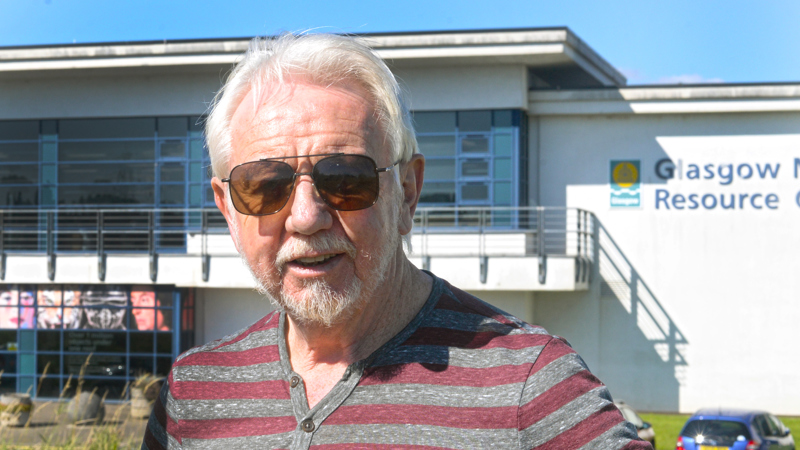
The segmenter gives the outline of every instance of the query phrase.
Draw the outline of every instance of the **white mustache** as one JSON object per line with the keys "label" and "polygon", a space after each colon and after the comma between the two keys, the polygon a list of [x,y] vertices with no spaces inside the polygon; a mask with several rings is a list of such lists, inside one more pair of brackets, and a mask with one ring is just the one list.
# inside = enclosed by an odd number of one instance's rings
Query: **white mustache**
{"label": "white mustache", "polygon": [[287,263],[301,257],[307,256],[311,254],[344,253],[353,259],[357,257],[357,251],[353,243],[344,237],[332,234],[315,234],[310,236],[305,236],[292,238],[281,246],[277,255],[275,264],[277,269],[282,273]]}

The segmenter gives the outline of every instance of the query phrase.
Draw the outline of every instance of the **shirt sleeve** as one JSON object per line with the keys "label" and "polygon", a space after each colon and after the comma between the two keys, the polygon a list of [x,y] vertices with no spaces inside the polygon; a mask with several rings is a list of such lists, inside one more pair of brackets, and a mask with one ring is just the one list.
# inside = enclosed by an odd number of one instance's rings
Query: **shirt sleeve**
{"label": "shirt sleeve", "polygon": [[178,429],[178,422],[174,410],[174,400],[170,391],[170,382],[172,378],[170,374],[170,376],[163,385],[159,395],[154,404],[146,429],[141,448],[143,450],[152,450],[181,449],[180,436]]}
{"label": "shirt sleeve", "polygon": [[554,337],[542,350],[532,367],[523,388],[519,406],[518,421],[519,443],[521,449],[554,450],[585,449],[652,449],[649,443],[639,440],[634,427],[626,421],[613,403],[607,388],[590,372],[582,359],[563,339]]}

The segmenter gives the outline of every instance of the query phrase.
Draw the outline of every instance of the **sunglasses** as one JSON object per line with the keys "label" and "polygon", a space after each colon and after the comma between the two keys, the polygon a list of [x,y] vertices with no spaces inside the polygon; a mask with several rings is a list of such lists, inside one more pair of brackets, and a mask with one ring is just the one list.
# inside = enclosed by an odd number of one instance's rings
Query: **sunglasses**
{"label": "sunglasses", "polygon": [[[326,154],[267,158],[238,165],[232,169],[229,177],[220,181],[229,183],[229,190],[234,207],[240,214],[258,216],[276,214],[286,205],[290,197],[297,177],[303,175],[310,175],[314,185],[322,200],[332,209],[342,211],[352,211],[365,209],[375,204],[379,194],[379,174],[390,170],[401,161],[380,169],[370,156],[340,153]],[[290,164],[278,160],[311,157],[323,156],[313,167],[312,172],[295,172]]]}

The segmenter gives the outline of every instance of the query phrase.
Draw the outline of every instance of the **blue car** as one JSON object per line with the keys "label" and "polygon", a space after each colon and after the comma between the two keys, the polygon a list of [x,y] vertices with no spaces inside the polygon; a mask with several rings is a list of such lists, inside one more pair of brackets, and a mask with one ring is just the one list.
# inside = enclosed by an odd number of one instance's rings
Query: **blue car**
{"label": "blue car", "polygon": [[685,424],[677,441],[676,450],[795,450],[795,444],[789,429],[775,416],[764,411],[725,409],[702,409],[696,412]]}

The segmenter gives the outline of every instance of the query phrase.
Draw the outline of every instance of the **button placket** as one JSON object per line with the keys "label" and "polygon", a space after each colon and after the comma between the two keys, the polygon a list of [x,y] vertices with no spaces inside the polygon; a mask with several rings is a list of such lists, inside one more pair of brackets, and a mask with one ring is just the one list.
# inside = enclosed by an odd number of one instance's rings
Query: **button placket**
{"label": "button placket", "polygon": [[302,430],[308,433],[312,433],[315,429],[315,425],[312,419],[309,418],[302,421],[300,425]]}

